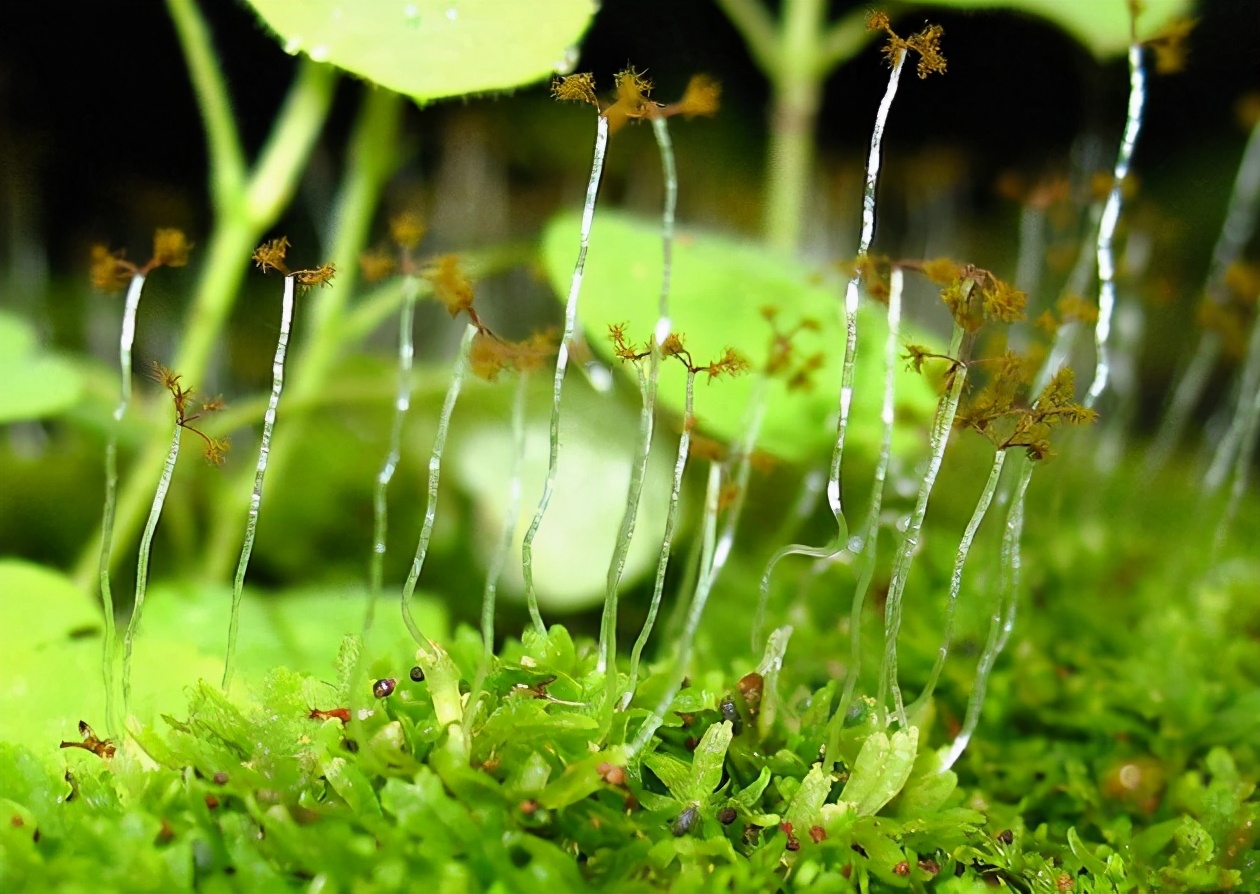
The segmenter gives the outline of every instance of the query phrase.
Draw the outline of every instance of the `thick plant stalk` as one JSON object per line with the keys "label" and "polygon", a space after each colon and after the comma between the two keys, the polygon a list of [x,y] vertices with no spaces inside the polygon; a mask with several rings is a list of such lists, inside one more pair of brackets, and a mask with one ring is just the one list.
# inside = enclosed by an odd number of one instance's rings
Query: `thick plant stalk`
{"label": "thick plant stalk", "polygon": [[134,342],[136,317],[145,279],[145,273],[137,272],[132,278],[126,295],[119,340],[120,400],[113,413],[113,422],[107,442],[105,459],[106,485],[99,564],[99,580],[105,628],[102,661],[103,678],[105,693],[105,712],[107,732],[111,735],[117,733],[115,695],[115,655],[117,640],[114,602],[109,578],[113,546],[113,529],[116,510],[118,485],[117,452],[119,429],[130,404],[132,389],[132,350]]}
{"label": "thick plant stalk", "polygon": [[436,514],[442,459],[452,415],[470,366],[470,349],[478,328],[470,323],[466,326],[443,405],[428,468],[429,472],[425,514],[415,556],[407,578],[402,589],[400,606],[403,619],[414,640],[421,646],[427,646],[430,642],[420,629],[412,613],[410,604],[426,558]]}
{"label": "thick plant stalk", "polygon": [[248,512],[246,530],[234,580],[226,657],[222,685],[223,690],[229,689],[234,669],[234,662],[244,582],[255,539],[265,476],[269,458],[278,405],[284,382],[284,368],[294,309],[296,277],[288,274],[285,278],[279,335],[272,369],[273,375],[272,386],[265,415],[253,488]]}
{"label": "thick plant stalk", "polygon": [[174,428],[170,445],[152,502],[149,515],[141,537],[138,554],[135,592],[132,612],[125,638],[122,680],[123,707],[124,717],[130,713],[130,680],[134,641],[139,629],[146,593],[152,541],[160,518],[166,496],[168,492],[179,453],[182,426],[177,422]]}
{"label": "thick plant stalk", "polygon": [[722,466],[714,461],[710,466],[703,514],[700,573],[683,631],[676,646],[676,655],[669,686],[654,710],[641,727],[629,750],[629,759],[633,760],[646,746],[662,723],[667,711],[680,690],[691,655],[695,635],[710,593],[713,579],[712,566],[716,537],[716,521],[721,484]]}
{"label": "thick plant stalk", "polygon": [[564,329],[559,347],[553,382],[550,424],[548,469],[538,507],[522,542],[522,567],[527,605],[533,625],[538,633],[545,635],[546,628],[540,613],[532,566],[533,543],[554,491],[558,468],[560,411],[562,390],[572,340],[576,329],[578,304],[590,234],[606,151],[609,132],[609,120],[601,114],[597,118],[597,130],[591,170],[584,204],[579,242],[579,249],[566,302]]}
{"label": "thick plant stalk", "polygon": [[1141,130],[1146,96],[1146,75],[1142,57],[1143,47],[1134,40],[1129,49],[1130,91],[1126,122],[1114,169],[1112,187],[1105,205],[1099,227],[1097,245],[1097,262],[1100,285],[1098,307],[1098,319],[1095,326],[1096,365],[1093,379],[1084,399],[1085,408],[1092,408],[1108,385],[1110,373],[1110,336],[1116,301],[1114,238],[1123,202],[1122,190],[1130,168],[1136,143]]}
{"label": "thick plant stalk", "polygon": [[388,514],[387,509],[387,491],[401,457],[401,435],[406,416],[409,411],[413,382],[414,345],[413,330],[415,304],[419,289],[419,278],[409,274],[402,279],[402,303],[399,314],[398,387],[396,395],[387,456],[376,478],[373,503],[374,513],[374,529],[373,546],[369,570],[369,594],[363,629],[363,637],[365,641],[373,624],[376,604],[383,587],[383,568],[387,545]]}
{"label": "thick plant stalk", "polygon": [[793,544],[783,547],[773,554],[762,577],[761,590],[753,624],[752,645],[755,650],[759,647],[773,572],[779,561],[791,555],[803,555],[818,559],[831,559],[845,548],[848,537],[848,527],[844,513],[841,484],[843,455],[855,380],[857,340],[857,316],[863,265],[873,240],[876,221],[876,203],[883,135],[907,54],[905,49],[896,52],[886,89],[877,113],[871,136],[863,196],[862,225],[855,268],[846,286],[844,308],[844,318],[846,335],[835,443],[826,490],[828,503],[837,525],[837,535],[832,543],[821,547]]}
{"label": "thick plant stalk", "polygon": [[999,599],[992,616],[989,633],[977,667],[977,675],[972,687],[962,728],[942,760],[942,770],[948,770],[959,758],[967,746],[976,728],[984,701],[991,672],[1013,629],[1017,605],[1021,560],[1020,544],[1022,535],[1026,492],[1036,463],[1025,456],[1021,465],[1017,482],[1007,511],[1001,548],[1001,573],[999,585]]}
{"label": "thick plant stalk", "polygon": [[[880,675],[877,709],[882,723],[887,708],[886,699],[891,689],[897,719],[903,729],[908,725],[897,676],[897,643],[902,615],[902,600],[913,558],[918,551],[919,539],[932,490],[944,456],[967,374],[966,366],[957,362],[951,374],[947,391],[939,403],[932,431],[929,462],[919,489],[918,496],[896,556],[885,608],[885,650]],[[950,357],[958,357],[965,332],[956,324],[948,353]]]}
{"label": "thick plant stalk", "polygon": [[951,575],[945,615],[944,628],[937,658],[922,692],[907,713],[913,714],[930,700],[946,661],[953,636],[957,605],[962,585],[964,567],[976,534],[990,506],[998,485],[1007,454],[1006,450],[998,450],[996,454],[987,480],[959,543]]}
{"label": "thick plant stalk", "polygon": [[[1207,299],[1220,302],[1225,273],[1237,259],[1251,239],[1260,209],[1260,120],[1253,127],[1237,173],[1224,223],[1215,246],[1205,288]],[[1213,331],[1202,331],[1194,352],[1177,383],[1147,461],[1148,473],[1161,468],[1180,440],[1189,416],[1202,394],[1220,353],[1221,336]]]}
{"label": "thick plant stalk", "polygon": [[666,574],[671,556],[673,540],[677,525],[682,481],[689,454],[693,413],[695,371],[687,370],[683,431],[680,435],[665,528],[659,553],[652,597],[647,617],[632,649],[629,681],[627,685],[626,698],[632,697],[636,686],[641,656],[654,627],[662,599]]}
{"label": "thick plant stalk", "polygon": [[891,269],[888,308],[888,333],[885,345],[884,370],[885,377],[881,411],[882,431],[879,456],[873,478],[869,506],[861,537],[861,567],[850,610],[850,661],[839,705],[831,720],[825,755],[830,759],[838,754],[840,733],[855,692],[861,665],[861,614],[874,574],[878,548],[879,522],[885,483],[890,462],[895,419],[896,376],[899,358],[901,306],[904,287],[904,271],[895,266]]}

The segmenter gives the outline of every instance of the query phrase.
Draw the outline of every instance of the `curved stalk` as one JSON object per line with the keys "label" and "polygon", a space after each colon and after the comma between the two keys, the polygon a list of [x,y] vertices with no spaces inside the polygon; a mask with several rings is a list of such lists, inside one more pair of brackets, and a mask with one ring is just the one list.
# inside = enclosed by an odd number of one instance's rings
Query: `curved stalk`
{"label": "curved stalk", "polygon": [[714,462],[710,464],[705,500],[702,533],[701,571],[683,631],[678,643],[669,686],[657,706],[644,723],[629,749],[629,760],[633,760],[643,749],[663,722],[665,715],[681,688],[691,654],[694,638],[710,592],[713,579],[712,564],[716,538],[716,520],[722,474],[721,464]]}
{"label": "curved stalk", "polygon": [[1116,300],[1115,265],[1113,242],[1122,206],[1122,189],[1129,172],[1136,143],[1141,130],[1146,93],[1146,76],[1142,58],[1143,47],[1134,40],[1129,49],[1130,93],[1125,127],[1113,174],[1113,184],[1103,211],[1097,242],[1097,262],[1100,283],[1098,317],[1095,328],[1096,362],[1095,373],[1084,400],[1085,407],[1092,408],[1108,385],[1110,373],[1110,335]]}
{"label": "curved stalk", "polygon": [[545,637],[546,627],[541,616],[533,576],[532,559],[533,543],[553,494],[558,467],[559,439],[559,421],[562,389],[570,351],[569,346],[574,337],[579,298],[590,234],[604,162],[609,132],[609,120],[601,114],[597,119],[597,129],[592,164],[583,210],[578,253],[566,302],[564,329],[559,347],[553,382],[552,406],[550,424],[548,469],[538,507],[522,542],[522,567],[527,605],[535,630]]}
{"label": "curved stalk", "polygon": [[[919,540],[931,493],[945,453],[967,373],[966,366],[956,361],[946,393],[939,404],[931,435],[931,450],[928,466],[920,486],[916,503],[909,520],[896,556],[885,607],[885,649],[880,675],[877,703],[881,727],[886,717],[886,697],[891,689],[898,722],[903,729],[909,727],[897,677],[897,644],[902,614],[902,599],[913,559],[919,547]],[[958,358],[965,332],[956,324],[948,353],[950,357]]]}
{"label": "curved stalk", "polygon": [[866,597],[873,579],[878,552],[879,524],[885,483],[890,463],[895,417],[896,377],[899,359],[901,306],[904,287],[904,271],[894,266],[891,271],[888,310],[888,333],[885,345],[884,368],[884,391],[881,408],[882,431],[879,456],[874,474],[867,516],[863,528],[861,547],[861,567],[850,609],[850,660],[839,704],[829,723],[827,743],[824,754],[832,761],[838,753],[842,728],[854,695],[861,668],[861,619]]}
{"label": "curved stalk", "polygon": [[260,510],[265,475],[269,459],[277,409],[284,382],[284,367],[293,316],[296,281],[294,275],[286,275],[284,283],[280,328],[272,370],[273,376],[271,392],[266,410],[247,519],[246,530],[234,579],[227,648],[222,685],[225,691],[229,689],[232,677],[244,582],[254,543]]}
{"label": "curved stalk", "polygon": [[828,503],[837,526],[837,534],[832,543],[821,547],[794,544],[781,548],[773,554],[762,577],[759,597],[752,630],[752,646],[755,651],[762,636],[772,574],[779,561],[791,555],[802,555],[817,559],[832,559],[845,548],[849,533],[844,511],[841,485],[843,456],[855,379],[857,340],[857,318],[863,262],[868,254],[875,232],[877,187],[881,163],[882,139],[907,54],[904,49],[896,53],[885,92],[877,113],[870,142],[863,196],[862,223],[857,259],[845,291],[844,318],[846,334],[835,445],[833,451],[826,491]]}
{"label": "curved stalk", "polygon": [[146,595],[152,541],[157,527],[173,475],[179,452],[182,429],[181,425],[176,423],[163,467],[152,502],[147,522],[141,537],[138,554],[135,592],[132,612],[125,638],[122,680],[123,707],[124,717],[130,714],[130,683],[133,647],[139,628]]}
{"label": "curved stalk", "polygon": [[470,324],[465,329],[439,419],[439,423],[428,467],[429,472],[425,515],[414,559],[401,593],[401,613],[407,628],[418,645],[427,646],[429,641],[420,629],[412,614],[410,603],[426,558],[436,514],[442,459],[451,418],[470,365],[469,357],[471,345],[478,328]]}
{"label": "curved stalk", "polygon": [[145,279],[144,273],[136,273],[132,278],[126,295],[119,340],[120,398],[113,414],[113,422],[107,442],[105,460],[105,495],[98,572],[104,623],[105,627],[102,660],[103,681],[105,693],[105,713],[107,734],[114,735],[120,728],[117,723],[115,697],[115,672],[117,637],[114,600],[109,579],[113,548],[113,531],[118,489],[117,454],[119,430],[130,403],[132,390],[132,350],[134,342],[136,317]]}
{"label": "curved stalk", "polygon": [[1005,646],[1013,628],[1017,604],[1021,560],[1020,543],[1022,534],[1026,491],[1036,464],[1025,456],[1011,502],[1008,506],[1001,549],[1002,572],[999,589],[999,600],[994,610],[987,640],[979,661],[962,728],[942,760],[942,772],[953,766],[966,748],[976,728],[985,697],[989,678],[996,660]]}
{"label": "curved stalk", "polygon": [[658,559],[653,592],[648,614],[632,649],[630,675],[625,697],[627,705],[635,690],[642,653],[654,627],[662,599],[665,579],[672,552],[673,537],[677,526],[679,503],[682,481],[689,453],[693,412],[695,371],[687,370],[683,429],[679,439],[666,523]]}

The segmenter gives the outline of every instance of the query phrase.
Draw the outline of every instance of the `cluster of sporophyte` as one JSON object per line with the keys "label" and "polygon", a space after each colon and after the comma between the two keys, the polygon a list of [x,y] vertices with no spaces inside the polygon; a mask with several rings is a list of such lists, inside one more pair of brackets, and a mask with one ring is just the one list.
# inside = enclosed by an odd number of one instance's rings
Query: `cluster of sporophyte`
{"label": "cluster of sporophyte", "polygon": [[[772,378],[795,390],[814,388],[828,355],[799,353],[795,337],[822,327],[768,306],[769,350],[758,369],[731,346],[706,363],[694,357],[670,318],[672,244],[677,184],[666,119],[715,113],[717,83],[698,75],[675,104],[650,100],[651,82],[632,68],[617,74],[615,97],[601,102],[589,73],[558,78],[551,88],[557,99],[587,103],[598,111],[595,147],[562,331],[511,342],[493,332],[477,310],[474,284],[458,254],[417,259],[425,227],[418,214],[399,215],[389,225],[395,251],[362,256],[367,278],[401,275],[397,386],[388,452],[375,479],[373,543],[363,638],[350,637],[339,661],[334,707],[295,709],[294,683],[273,674],[266,721],[246,718],[228,699],[243,589],[259,517],[297,291],[330,282],[334,265],[292,271],[284,237],[259,245],[252,258],[260,269],[284,274],[281,320],[246,529],[233,587],[228,649],[221,688],[201,685],[194,694],[194,721],[171,721],[171,736],[128,730],[165,769],[192,767],[171,789],[195,793],[199,818],[221,806],[207,779],[247,808],[249,829],[273,830],[270,858],[301,874],[319,862],[313,853],[282,860],[294,822],[313,817],[352,828],[382,862],[392,859],[387,841],[410,853],[416,827],[464,830],[468,803],[509,805],[489,848],[451,837],[497,879],[521,880],[517,852],[576,886],[585,876],[628,880],[611,855],[628,840],[645,876],[669,885],[672,860],[708,867],[705,885],[825,885],[926,884],[946,869],[981,876],[997,857],[979,850],[981,814],[949,803],[957,778],[950,772],[976,731],[991,673],[1011,634],[1019,601],[1023,521],[1033,469],[1053,455],[1056,430],[1095,421],[1094,401],[1108,390],[1115,350],[1109,330],[1115,299],[1114,239],[1144,100],[1142,44],[1131,47],[1132,93],[1124,140],[1080,250],[1097,265],[1098,304],[1083,298],[1094,281],[1072,283],[1036,323],[1056,340],[1050,351],[1005,349],[1003,333],[1026,317],[1027,294],[985,268],[944,259],[894,262],[872,254],[883,135],[902,68],[913,53],[920,77],[946,70],[937,25],[902,39],[879,12],[867,24],[890,35],[883,51],[892,72],[872,131],[863,198],[861,235],[839,310],[844,335],[834,448],[824,491],[836,528],[828,544],[787,544],[765,566],[752,630],[756,667],[718,697],[707,680],[687,686],[701,616],[734,544]],[[579,298],[608,136],[626,124],[647,120],[654,126],[666,188],[661,220],[663,271],[656,325],[639,343],[617,322],[607,329],[615,357],[634,371],[641,407],[624,513],[609,563],[598,646],[576,649],[563,627],[543,624],[534,587],[531,551],[558,474],[561,394],[569,358],[579,346]],[[485,579],[479,642],[438,644],[420,628],[412,601],[430,550],[449,428],[469,373],[493,381],[508,371],[519,375],[512,417],[514,459],[504,524]],[[410,674],[383,676],[364,686],[363,648],[383,582],[389,485],[401,458],[401,439],[413,389],[415,302],[425,291],[464,324],[430,453],[424,519],[398,605],[417,648]],[[898,653],[907,586],[946,451],[961,431],[978,432],[994,449],[989,475],[956,547],[935,661],[917,698],[903,698]],[[841,560],[855,567],[846,680],[826,683],[787,724],[776,724],[778,681],[792,627],[764,630],[774,568],[792,554],[813,558],[817,574]],[[857,697],[862,613],[876,573],[896,411],[896,373],[903,363],[917,371],[944,369],[913,505],[899,527],[883,607],[883,648],[875,698]],[[649,608],[624,675],[618,668],[618,599],[653,444],[660,370],[673,361],[687,371],[672,482]],[[965,716],[939,753],[920,752],[920,730],[955,638],[955,618],[975,537],[995,500],[1002,511],[997,586],[987,595],[988,635],[978,654]],[[520,555],[532,629],[494,654],[495,595],[510,548],[521,499],[527,376],[550,362],[555,351],[547,477]],[[858,310],[862,291],[886,313],[880,443],[866,514],[856,517],[840,484],[858,364]],[[122,683],[124,712],[129,707],[131,654],[145,599],[150,549],[185,429],[203,441],[207,460],[220,464],[229,444],[199,427],[220,400],[197,403],[176,372],[154,364],[154,374],[175,403],[174,433],[142,539]],[[665,661],[640,684],[641,662],[659,613],[678,528],[684,474],[696,458],[708,463],[694,569],[682,576],[678,631]],[[1260,324],[1258,320],[1247,344],[1234,418],[1208,476],[1219,485],[1233,467],[1235,496],[1244,485],[1260,422]],[[152,262],[139,268],[101,249],[94,254],[93,279],[101,288],[131,282],[121,344],[123,395],[116,420],[127,410],[135,309],[146,272],[186,262],[188,245],[176,231],[159,231]],[[755,375],[746,424],[729,445],[709,441],[696,432],[695,381]],[[906,273],[920,273],[936,285],[953,324],[946,349],[900,341]],[[1094,326],[1096,365],[1082,403],[1065,357],[1079,327]],[[111,434],[101,581],[106,607],[116,444]],[[81,722],[82,741],[60,743],[108,759],[116,746]],[[1036,878],[1069,891],[1074,878],[1042,860]],[[1231,263],[1220,276],[1245,298],[1258,290]],[[1205,313],[1221,327],[1233,308],[1219,300]],[[701,837],[710,851],[702,858],[674,841]],[[268,764],[276,743],[293,765],[281,773]],[[1111,871],[1093,853],[1081,860],[1099,880]],[[112,694],[112,642],[106,640],[105,687]],[[204,862],[236,868],[222,847]],[[354,810],[322,812],[337,797]],[[895,819],[881,814],[898,797]]]}

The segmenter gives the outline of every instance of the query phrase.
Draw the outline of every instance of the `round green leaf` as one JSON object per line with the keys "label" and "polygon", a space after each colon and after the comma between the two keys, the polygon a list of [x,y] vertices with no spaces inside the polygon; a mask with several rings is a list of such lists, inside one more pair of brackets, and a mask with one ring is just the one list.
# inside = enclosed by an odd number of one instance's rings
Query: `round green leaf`
{"label": "round green leaf", "polygon": [[79,400],[84,386],[83,378],[78,369],[66,359],[39,351],[35,332],[27,322],[15,316],[0,313],[0,383],[0,424],[52,416],[69,409]]}
{"label": "round green leaf", "polygon": [[505,2],[501,0],[247,0],[261,18],[274,31],[288,53],[304,52],[316,61],[324,61],[422,102],[465,94],[508,89],[571,70],[577,59],[577,45],[597,8],[594,0],[547,0],[543,2]]}
{"label": "round green leaf", "polygon": [[[794,353],[802,360],[820,352],[824,359],[809,388],[789,389],[781,377],[772,381],[758,447],[786,460],[802,461],[828,455],[834,443],[844,337],[841,321],[842,287],[817,285],[817,271],[756,244],[683,228],[674,244],[670,311],[673,331],[681,334],[696,362],[703,364],[719,357],[727,346],[735,347],[758,369],[763,367],[770,352],[772,331],[762,312],[765,307],[777,308],[780,329],[791,330],[804,320],[814,320],[818,329],[798,331],[793,340]],[[586,262],[578,315],[594,348],[615,364],[607,326],[625,323],[626,336],[638,343],[646,342],[656,324],[662,267],[661,224],[613,211],[597,212]],[[887,328],[883,309],[867,305],[860,310],[857,369],[848,443],[873,456],[881,436],[880,409],[883,387],[883,359]],[[755,376],[709,382],[703,374],[698,378],[694,409],[704,432],[722,439],[732,439],[742,431]],[[552,220],[544,234],[544,258],[549,278],[558,296],[566,296],[578,246],[579,215],[566,213]],[[898,425],[898,437],[917,438],[914,422],[929,419],[937,398],[921,377],[898,369],[898,407],[911,418]],[[670,362],[663,365],[657,402],[680,415],[684,404],[685,371],[680,363]],[[915,341],[919,336],[903,331],[903,341]]]}
{"label": "round green leaf", "polygon": [[[1066,32],[1100,58],[1126,52],[1131,40],[1129,3],[1125,0],[930,0],[931,5],[969,10],[986,9],[1009,9],[1046,19]],[[1148,39],[1173,18],[1190,14],[1191,0],[1143,0],[1137,28],[1139,39]]]}

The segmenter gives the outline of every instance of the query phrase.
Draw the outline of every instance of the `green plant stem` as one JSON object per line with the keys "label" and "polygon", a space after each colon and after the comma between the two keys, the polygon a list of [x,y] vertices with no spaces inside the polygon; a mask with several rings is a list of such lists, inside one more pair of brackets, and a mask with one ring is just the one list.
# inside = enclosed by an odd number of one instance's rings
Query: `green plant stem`
{"label": "green plant stem", "polygon": [[785,546],[774,553],[763,574],[752,629],[752,647],[757,648],[764,628],[773,571],[781,560],[792,555],[802,555],[821,560],[831,560],[846,547],[849,532],[843,506],[842,483],[843,456],[854,388],[857,342],[857,322],[863,261],[868,254],[875,232],[877,191],[881,160],[883,135],[907,54],[902,49],[895,57],[886,88],[872,129],[863,195],[862,225],[856,266],[846,286],[844,307],[845,343],[836,434],[826,492],[829,506],[837,527],[837,533],[832,543],[819,547],[796,544]]}
{"label": "green plant stem", "polygon": [[[598,669],[607,674],[609,701],[611,705],[615,699],[617,687],[616,656],[616,629],[620,584],[635,530],[653,435],[655,402],[655,385],[641,367],[636,364],[641,400],[640,419],[624,510],[606,577],[606,594],[601,618]],[[655,370],[660,365],[659,352],[654,344],[649,361]],[[635,666],[632,659],[631,689],[635,680]]]}
{"label": "green plant stem", "polygon": [[877,701],[881,729],[885,724],[888,694],[891,690],[898,722],[903,730],[909,727],[898,681],[897,644],[902,615],[902,600],[912,562],[919,549],[919,539],[932,490],[943,459],[968,371],[959,356],[966,332],[956,324],[947,355],[956,360],[945,395],[940,400],[932,429],[929,461],[921,482],[915,506],[911,514],[895,559],[885,606],[884,636],[885,640],[884,656],[880,674]]}
{"label": "green plant stem", "polygon": [[743,37],[755,62],[770,82],[772,91],[771,129],[767,168],[769,172],[763,219],[763,234],[770,247],[793,254],[799,246],[804,210],[814,159],[814,134],[824,79],[836,65],[855,54],[869,39],[864,25],[865,9],[856,9],[827,26],[825,0],[784,0],[781,21],[776,23],[760,0],[718,0],[721,7]]}
{"label": "green plant stem", "polygon": [[483,635],[483,674],[487,671],[494,658],[493,653],[497,590],[512,543],[520,510],[524,458],[526,449],[526,413],[529,378],[528,373],[520,372],[518,376],[518,381],[515,393],[511,420],[513,451],[512,465],[509,474],[508,500],[505,509],[505,519],[499,542],[491,559],[484,588],[481,620]]}
{"label": "green plant stem", "polygon": [[841,732],[856,689],[861,667],[861,623],[863,609],[875,571],[884,488],[891,459],[895,414],[896,380],[899,362],[901,309],[904,286],[904,270],[894,266],[891,271],[887,317],[888,330],[885,344],[884,367],[884,390],[881,409],[882,431],[879,456],[873,477],[868,510],[862,533],[859,574],[850,608],[850,656],[844,685],[838,706],[828,725],[828,736],[824,754],[833,764],[838,758]]}
{"label": "green plant stem", "polygon": [[[251,254],[262,232],[272,225],[287,204],[326,117],[337,78],[330,67],[304,61],[262,153],[263,162],[256,165],[248,180],[229,192],[232,177],[218,173],[217,164],[231,164],[231,151],[222,145],[228,138],[209,121],[215,113],[206,111],[207,103],[226,102],[221,74],[209,75],[199,69],[214,62],[214,52],[195,4],[185,0],[172,0],[172,9],[197,18],[200,28],[178,29],[207,122],[212,166],[211,187],[216,223],[210,237],[190,310],[183,328],[184,340],[171,367],[189,379],[202,379],[213,348],[233,306]],[[137,462],[137,472],[129,477],[119,496],[114,532],[119,540],[128,541],[140,525],[151,482],[140,470],[158,465],[163,447],[154,443]],[[86,589],[97,570],[96,550],[88,548],[76,563],[75,578]]]}
{"label": "green plant stem", "polygon": [[269,461],[276,416],[285,376],[285,363],[294,312],[296,276],[285,275],[280,325],[272,369],[272,385],[264,420],[247,517],[246,529],[238,560],[233,586],[227,646],[222,684],[224,691],[229,690],[233,673],[243,587],[255,539],[261,504],[265,476]]}
{"label": "green plant stem", "polygon": [[741,434],[733,449],[737,464],[730,480],[735,489],[735,496],[727,512],[716,544],[712,574],[716,580],[731,554],[746,498],[751,474],[752,458],[768,404],[767,399],[770,381],[766,375],[759,374],[754,384],[740,429]]}
{"label": "green plant stem", "polygon": [[369,593],[362,634],[365,643],[373,625],[376,603],[382,591],[384,560],[387,548],[388,510],[387,496],[388,488],[401,457],[401,438],[403,425],[410,407],[411,396],[414,386],[414,341],[413,336],[415,303],[420,281],[414,274],[403,277],[402,288],[402,304],[399,317],[398,380],[387,455],[377,476],[373,502],[374,512],[374,529],[373,546],[369,567]]}
{"label": "green plant stem", "polygon": [[145,281],[144,273],[136,273],[129,284],[121,322],[119,343],[120,399],[115,409],[106,448],[105,463],[105,494],[98,568],[104,626],[102,664],[107,735],[116,735],[121,728],[117,723],[115,697],[115,666],[117,642],[115,607],[110,581],[114,518],[116,513],[118,484],[117,455],[119,429],[130,403],[132,391],[132,350],[134,342],[136,317]]}
{"label": "green plant stem", "polygon": [[[354,292],[358,271],[358,254],[367,239],[382,190],[395,169],[397,158],[394,148],[402,112],[402,97],[384,89],[367,89],[349,140],[347,164],[333,214],[332,260],[338,272],[332,286],[311,294],[309,311],[304,311],[306,337],[295,353],[290,396],[294,404],[306,406],[309,398],[325,387],[335,362],[346,347],[345,319],[347,298]],[[240,499],[226,498],[218,507],[204,567],[212,578],[222,577],[230,566],[235,544],[235,521],[243,507]],[[287,476],[293,449],[306,441],[306,430],[311,421],[307,415],[293,415],[285,437],[276,443],[272,456],[273,478],[283,481]],[[232,490],[232,494],[244,494],[244,486]]]}
{"label": "green plant stem", "polygon": [[527,606],[536,632],[545,637],[546,627],[541,615],[533,575],[532,557],[533,543],[554,491],[558,468],[560,412],[562,389],[572,341],[576,331],[578,304],[599,186],[602,176],[609,133],[609,120],[601,114],[597,116],[597,128],[590,175],[584,203],[579,240],[579,249],[566,302],[564,330],[561,338],[553,380],[549,436],[549,462],[543,489],[536,511],[522,542],[522,568]]}
{"label": "green plant stem", "polygon": [[1020,545],[1022,534],[1026,492],[1036,463],[1025,456],[1022,461],[1011,501],[1008,506],[1001,548],[1001,572],[999,586],[999,598],[994,610],[986,643],[978,663],[976,677],[972,687],[962,728],[942,760],[942,770],[948,770],[961,756],[976,728],[984,701],[991,672],[1013,629],[1017,605],[1021,563]]}
{"label": "green plant stem", "polygon": [[141,537],[138,553],[135,591],[132,612],[125,638],[122,679],[123,712],[124,718],[130,714],[130,682],[134,642],[139,630],[146,594],[152,541],[160,518],[165,499],[169,489],[179,452],[182,427],[176,423],[151,505],[148,519]]}
{"label": "green plant stem", "polygon": [[242,192],[246,174],[246,162],[225,79],[219,66],[208,26],[201,14],[196,0],[167,0],[167,9],[178,35],[206,131],[207,147],[210,160],[212,198],[217,207],[223,207],[235,203]]}
{"label": "green plant stem", "polygon": [[465,328],[441,412],[428,467],[429,472],[425,514],[415,556],[410,571],[401,591],[401,612],[405,623],[414,640],[421,646],[429,645],[429,640],[420,629],[412,613],[410,603],[426,559],[436,515],[442,460],[450,425],[450,421],[470,365],[470,350],[477,328],[469,323]]}
{"label": "green plant stem", "polygon": [[637,683],[639,667],[643,651],[654,627],[662,599],[666,575],[672,552],[673,539],[677,525],[682,481],[689,454],[693,414],[695,371],[687,371],[683,429],[680,435],[664,532],[659,553],[652,597],[647,617],[632,649],[630,672],[626,693],[627,699],[632,697]]}
{"label": "green plant stem", "polygon": [[629,750],[629,759],[633,760],[646,746],[662,723],[666,714],[682,686],[690,659],[695,636],[712,586],[712,562],[716,539],[716,522],[722,475],[721,463],[711,462],[709,470],[702,525],[702,540],[700,572],[683,631],[676,645],[676,653],[668,687],[651,715],[644,721]]}
{"label": "green plant stem", "polygon": [[996,454],[987,480],[959,543],[951,575],[941,644],[938,651],[938,655],[921,694],[907,711],[909,715],[913,715],[930,700],[946,661],[953,636],[957,605],[961,590],[964,567],[977,531],[987,512],[997,488],[1007,454],[1007,450],[998,450]]}

